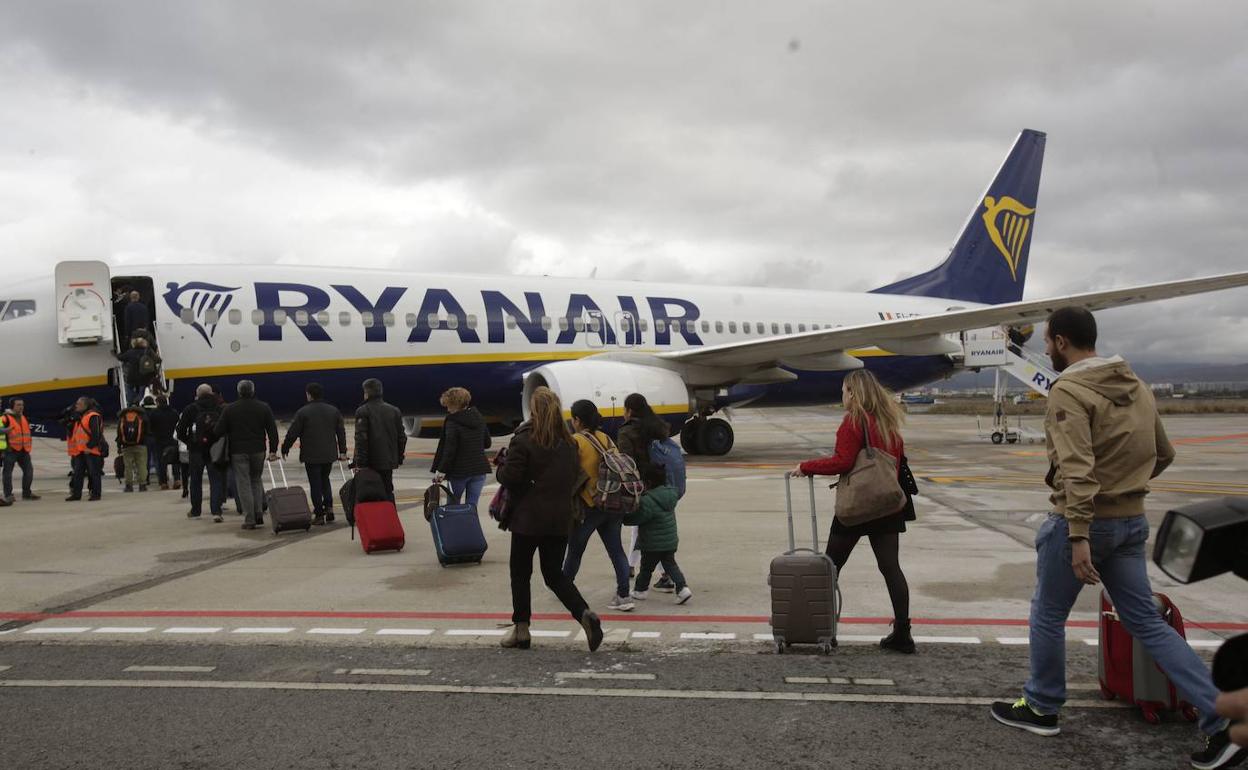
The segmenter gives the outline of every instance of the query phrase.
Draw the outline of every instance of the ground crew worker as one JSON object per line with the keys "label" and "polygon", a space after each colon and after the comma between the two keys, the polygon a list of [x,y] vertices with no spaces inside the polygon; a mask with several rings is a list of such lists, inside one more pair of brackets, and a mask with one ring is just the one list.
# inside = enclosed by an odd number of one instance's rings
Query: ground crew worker
{"label": "ground crew worker", "polygon": [[70,484],[70,494],[65,501],[81,501],[84,479],[88,484],[90,501],[101,500],[101,494],[104,456],[107,445],[104,437],[102,416],[95,401],[87,397],[80,397],[75,404],[74,411],[75,419],[71,426],[67,444],[67,448],[71,461],[72,474]]}
{"label": "ground crew worker", "polygon": [[29,421],[24,415],[24,399],[12,399],[9,409],[0,418],[0,445],[3,449],[3,499],[6,504],[14,502],[12,478],[14,466],[22,468],[22,500],[38,500],[39,496],[32,493],[33,469],[31,460],[32,444],[32,436]]}

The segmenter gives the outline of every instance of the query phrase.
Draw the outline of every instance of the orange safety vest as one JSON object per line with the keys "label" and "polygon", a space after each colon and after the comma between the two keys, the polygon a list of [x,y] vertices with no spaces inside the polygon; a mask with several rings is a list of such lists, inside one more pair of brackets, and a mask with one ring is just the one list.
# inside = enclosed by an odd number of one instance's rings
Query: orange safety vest
{"label": "orange safety vest", "polygon": [[91,448],[87,446],[91,434],[90,423],[92,417],[101,417],[97,411],[88,411],[82,417],[72,428],[68,441],[68,454],[72,457],[82,454],[101,455],[100,447]]}
{"label": "orange safety vest", "polygon": [[26,416],[2,415],[9,428],[7,436],[8,448],[14,451],[23,451],[29,453],[32,449],[32,441],[29,423]]}

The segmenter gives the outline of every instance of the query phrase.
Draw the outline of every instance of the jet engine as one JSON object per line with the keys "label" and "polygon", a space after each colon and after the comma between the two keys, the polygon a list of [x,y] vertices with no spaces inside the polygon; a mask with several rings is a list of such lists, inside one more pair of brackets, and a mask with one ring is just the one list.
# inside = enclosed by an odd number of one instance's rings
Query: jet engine
{"label": "jet engine", "polygon": [[623,417],[625,398],[634,392],[644,394],[657,414],[666,419],[678,418],[682,420],[693,411],[689,391],[682,377],[677,372],[661,367],[627,362],[589,359],[557,362],[538,367],[525,375],[522,406],[525,419],[529,419],[531,395],[537,387],[546,386],[559,396],[566,414],[572,403],[580,398],[592,401],[605,418]]}

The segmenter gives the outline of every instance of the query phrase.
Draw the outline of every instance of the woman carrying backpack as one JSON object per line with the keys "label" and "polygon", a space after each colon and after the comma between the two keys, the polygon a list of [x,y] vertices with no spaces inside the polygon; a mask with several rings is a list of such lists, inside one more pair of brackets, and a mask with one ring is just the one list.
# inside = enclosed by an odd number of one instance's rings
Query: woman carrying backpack
{"label": "woman carrying backpack", "polygon": [[[625,423],[618,432],[617,441],[620,451],[632,457],[643,480],[656,476],[650,457],[649,448],[652,441],[666,439],[669,434],[669,427],[653,410],[643,394],[633,393],[626,397],[624,404]],[[642,554],[637,547],[638,527],[630,527],[629,562],[634,571],[640,563]],[[661,574],[652,588],[664,592],[675,592],[675,584],[666,574]]]}
{"label": "woman carrying backpack", "polygon": [[613,565],[616,581],[616,588],[609,609],[627,612],[635,608],[629,589],[629,564],[621,540],[622,518],[599,510],[593,503],[601,458],[600,451],[613,446],[609,437],[599,429],[602,418],[596,406],[589,400],[578,400],[571,407],[571,420],[581,466],[588,478],[580,492],[579,500],[582,506],[583,520],[572,533],[563,567],[563,573],[571,580],[575,580],[588,542],[596,531],[601,540]]}
{"label": "woman carrying backpack", "polygon": [[499,467],[496,475],[498,482],[509,490],[512,500],[507,526],[511,531],[510,574],[513,608],[513,626],[501,643],[502,647],[528,649],[531,643],[531,579],[534,553],[538,553],[541,572],[545,582],[584,629],[591,653],[599,647],[603,638],[601,620],[588,606],[571,579],[563,573],[562,565],[575,515],[574,502],[582,474],[577,448],[562,416],[562,408],[558,396],[547,387],[538,387],[531,396],[530,419],[518,427],[507,450],[506,462]]}
{"label": "woman carrying backpack", "polygon": [[[867,428],[871,445],[881,449],[898,459],[899,481],[909,476],[904,471],[904,443],[899,430],[905,415],[890,393],[883,388],[872,373],[861,368],[848,374],[844,380],[842,402],[847,412],[838,430],[834,456],[804,461],[792,472],[792,476],[837,475],[850,471],[864,445],[864,424]],[[860,538],[867,537],[887,586],[894,613],[893,631],[879,643],[881,647],[908,654],[916,651],[911,632],[908,585],[899,562],[899,535],[906,531],[906,522],[915,520],[912,491],[903,480],[902,487],[906,494],[906,503],[898,513],[852,527],[846,526],[834,518],[826,550],[840,572]]]}
{"label": "woman carrying backpack", "polygon": [[487,476],[491,466],[483,451],[491,446],[491,438],[484,418],[478,410],[470,406],[471,394],[463,387],[453,387],[443,393],[439,402],[449,411],[436,449],[432,469],[439,479],[444,478],[450,483],[452,503],[463,501],[476,508]]}

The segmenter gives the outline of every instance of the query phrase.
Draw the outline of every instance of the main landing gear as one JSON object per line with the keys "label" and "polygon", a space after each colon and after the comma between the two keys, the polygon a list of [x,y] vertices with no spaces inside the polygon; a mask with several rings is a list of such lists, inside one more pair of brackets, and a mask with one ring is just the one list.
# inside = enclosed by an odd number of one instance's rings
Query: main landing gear
{"label": "main landing gear", "polygon": [[682,447],[688,455],[724,456],[733,448],[735,438],[733,428],[727,420],[700,415],[689,420],[681,430],[680,438]]}

